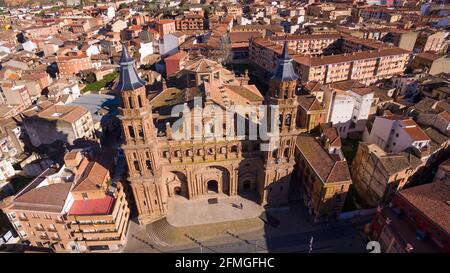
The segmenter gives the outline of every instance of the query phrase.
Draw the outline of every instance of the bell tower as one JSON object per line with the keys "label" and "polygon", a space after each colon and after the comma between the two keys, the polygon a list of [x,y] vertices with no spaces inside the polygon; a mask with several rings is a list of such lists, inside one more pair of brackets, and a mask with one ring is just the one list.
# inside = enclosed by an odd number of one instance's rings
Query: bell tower
{"label": "bell tower", "polygon": [[298,77],[293,68],[292,59],[289,55],[287,42],[285,40],[281,56],[278,59],[277,65],[269,84],[269,91],[267,99],[267,103],[269,110],[269,117],[276,118],[270,122],[275,122],[273,129],[277,131],[270,137],[270,147],[269,151],[265,152],[264,165],[264,182],[263,186],[260,190],[260,199],[262,204],[273,205],[283,205],[288,203],[288,196],[291,177],[295,163],[295,159],[294,155],[296,139],[300,132],[296,127],[296,120],[298,105],[296,90]]}
{"label": "bell tower", "polygon": [[148,219],[157,218],[166,211],[165,202],[163,202],[160,187],[157,182],[158,172],[158,155],[156,141],[156,130],[153,122],[152,113],[152,108],[146,95],[145,81],[140,78],[136,70],[134,60],[129,54],[125,45],[123,45],[121,58],[119,62],[120,68],[119,80],[114,90],[120,95],[121,99],[120,117],[124,142],[122,146],[126,159],[128,170],[128,177],[133,193],[138,212],[139,222],[143,222]]}

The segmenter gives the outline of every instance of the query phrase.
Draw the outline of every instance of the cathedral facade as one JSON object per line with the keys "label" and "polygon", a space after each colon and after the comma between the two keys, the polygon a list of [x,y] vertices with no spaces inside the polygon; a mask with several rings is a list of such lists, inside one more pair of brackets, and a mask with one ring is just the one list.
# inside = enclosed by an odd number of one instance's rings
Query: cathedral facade
{"label": "cathedral facade", "polygon": [[[134,65],[134,61],[124,46],[120,62],[120,77],[115,89],[121,96],[121,111],[120,116],[124,139],[123,148],[128,168],[128,178],[138,211],[138,218],[141,224],[149,223],[167,215],[170,198],[179,195],[191,200],[206,195],[216,194],[254,196],[261,205],[274,206],[287,204],[290,181],[295,163],[294,158],[295,143],[299,132],[296,127],[297,107],[296,91],[298,78],[293,69],[286,44],[270,83],[269,92],[264,98],[254,85],[217,85],[203,76],[204,82],[199,86],[181,89],[168,88],[151,97],[147,94],[144,81],[140,79]],[[267,137],[259,137],[261,121],[264,115],[270,124]],[[245,106],[249,109],[257,109],[261,106],[268,106],[266,113],[252,111],[228,111],[239,106]],[[174,112],[175,108],[182,109]]]}

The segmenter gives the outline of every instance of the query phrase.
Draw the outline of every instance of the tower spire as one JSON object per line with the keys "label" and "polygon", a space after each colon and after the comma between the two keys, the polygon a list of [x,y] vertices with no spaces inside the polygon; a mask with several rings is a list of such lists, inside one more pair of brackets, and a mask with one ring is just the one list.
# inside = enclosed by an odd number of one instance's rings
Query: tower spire
{"label": "tower spire", "polygon": [[286,36],[285,39],[281,55],[278,59],[278,62],[275,70],[273,75],[271,79],[273,80],[288,81],[294,81],[298,79],[299,78],[297,74],[295,72],[292,63],[292,59],[289,54],[289,49],[287,40]]}
{"label": "tower spire", "polygon": [[131,57],[125,44],[122,42],[122,52],[121,57],[119,63],[120,66],[119,71],[120,75],[119,76],[119,81],[115,88],[116,91],[125,91],[134,90],[139,88],[145,86],[146,82],[140,78],[136,70],[135,65],[135,60]]}

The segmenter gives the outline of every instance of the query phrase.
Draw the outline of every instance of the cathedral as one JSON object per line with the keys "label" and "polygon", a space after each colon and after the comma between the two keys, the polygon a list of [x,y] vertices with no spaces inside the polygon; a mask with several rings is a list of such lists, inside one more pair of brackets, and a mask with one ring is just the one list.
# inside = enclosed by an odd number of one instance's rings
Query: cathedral
{"label": "cathedral", "polygon": [[[185,88],[166,88],[157,94],[149,95],[146,91],[146,82],[139,77],[133,60],[124,45],[120,62],[120,76],[115,88],[121,98],[120,118],[124,140],[123,147],[128,169],[128,178],[134,197],[140,223],[145,224],[166,216],[170,199],[177,195],[192,200],[206,195],[253,196],[261,206],[281,206],[287,204],[290,182],[295,163],[295,145],[297,137],[300,133],[296,126],[298,99],[296,93],[298,76],[296,76],[286,42],[276,68],[270,81],[268,94],[264,97],[255,86],[246,84],[228,85],[219,81],[221,76],[218,72],[200,74],[201,84]],[[259,137],[261,121],[264,115],[269,118],[269,134],[265,138]],[[254,112],[230,111],[240,107],[244,109],[257,109],[261,106],[266,106],[267,112],[263,114]],[[197,61],[198,65],[206,69],[211,67],[207,61]]]}

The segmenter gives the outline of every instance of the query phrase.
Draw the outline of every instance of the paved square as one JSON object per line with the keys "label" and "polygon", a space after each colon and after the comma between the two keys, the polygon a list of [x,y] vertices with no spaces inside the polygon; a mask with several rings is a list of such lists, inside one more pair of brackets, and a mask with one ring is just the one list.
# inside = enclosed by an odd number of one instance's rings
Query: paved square
{"label": "paved square", "polygon": [[[176,227],[190,226],[195,225],[208,224],[222,222],[233,221],[258,217],[265,209],[257,203],[249,199],[240,196],[230,197],[226,195],[214,194],[215,195],[210,195],[194,200],[189,200],[183,197],[179,196],[174,197],[169,200],[169,205],[167,219],[168,223]],[[218,198],[218,204],[208,204],[208,198]],[[240,206],[241,202],[243,206],[242,210]]]}

